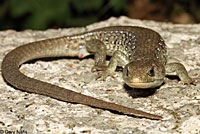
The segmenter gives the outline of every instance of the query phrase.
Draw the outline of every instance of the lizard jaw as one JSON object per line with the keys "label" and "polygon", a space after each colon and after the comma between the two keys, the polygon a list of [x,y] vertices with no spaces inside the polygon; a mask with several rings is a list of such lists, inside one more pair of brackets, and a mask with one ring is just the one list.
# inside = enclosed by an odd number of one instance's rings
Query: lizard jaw
{"label": "lizard jaw", "polygon": [[133,88],[154,88],[160,86],[163,82],[163,80],[158,80],[151,82],[147,83],[143,82],[126,82],[127,85]]}

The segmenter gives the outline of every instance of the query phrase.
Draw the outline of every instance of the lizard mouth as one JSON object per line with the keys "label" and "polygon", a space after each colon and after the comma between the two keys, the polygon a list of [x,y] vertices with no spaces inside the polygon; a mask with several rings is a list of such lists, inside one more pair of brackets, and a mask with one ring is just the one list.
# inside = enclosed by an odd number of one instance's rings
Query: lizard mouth
{"label": "lizard mouth", "polygon": [[143,82],[126,82],[127,85],[133,88],[154,88],[160,86],[163,82],[163,80],[155,80],[157,81],[147,83]]}

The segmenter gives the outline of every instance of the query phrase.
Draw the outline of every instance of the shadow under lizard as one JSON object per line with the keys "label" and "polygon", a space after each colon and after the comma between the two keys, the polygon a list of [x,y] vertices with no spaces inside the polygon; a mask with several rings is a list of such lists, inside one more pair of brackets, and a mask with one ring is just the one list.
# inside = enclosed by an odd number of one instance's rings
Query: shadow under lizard
{"label": "shadow under lizard", "polygon": [[[102,71],[98,77],[103,77],[104,80],[115,72],[117,66],[123,67],[123,79],[128,86],[135,88],[150,88],[159,86],[163,83],[166,73],[176,72],[179,77],[184,83],[189,84],[193,82],[183,65],[179,63],[167,63],[167,54],[165,42],[158,33],[150,29],[132,26],[110,26],[74,35],[44,40],[26,44],[18,47],[8,53],[3,60],[2,65],[2,75],[6,82],[23,91],[39,94],[51,97],[62,101],[82,104],[102,109],[120,112],[124,114],[153,119],[162,119],[161,116],[156,115],[137,110],[120,105],[104,101],[88,96],[54,85],[31,78],[26,76],[19,71],[20,65],[27,61],[39,58],[56,57],[61,57],[65,56],[70,57],[77,57],[82,58],[92,54],[94,54],[95,64],[92,70]],[[106,56],[112,56],[108,65],[105,64]]]}

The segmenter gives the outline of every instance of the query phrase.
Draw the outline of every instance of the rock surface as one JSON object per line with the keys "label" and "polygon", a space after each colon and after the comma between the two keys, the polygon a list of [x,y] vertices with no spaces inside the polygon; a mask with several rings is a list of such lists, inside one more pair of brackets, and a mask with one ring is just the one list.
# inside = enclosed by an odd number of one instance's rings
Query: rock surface
{"label": "rock surface", "polygon": [[[6,84],[0,75],[0,132],[16,132],[38,134],[55,133],[70,134],[75,133],[80,134],[82,133],[87,134],[131,134],[135,133],[140,134],[180,134],[194,134],[200,133],[200,84],[188,86],[183,84],[175,77],[169,77],[165,79],[165,83],[153,93],[144,97],[140,95],[135,95],[139,92],[148,92],[148,90],[136,91],[133,89],[127,89],[123,82],[121,70],[117,72],[114,79],[109,77],[107,81],[95,80],[97,73],[91,73],[90,70],[94,63],[92,56],[83,60],[68,58],[70,59],[58,59],[51,61],[45,61],[37,60],[36,62],[23,64],[20,69],[24,74],[30,77],[44,81],[84,94],[100,99],[160,115],[165,118],[161,121],[136,118],[117,114],[104,110],[92,108],[81,104],[73,104],[60,101],[44,96],[20,91]],[[184,64],[191,77],[200,77],[200,24],[194,25],[178,25],[148,21],[133,20],[126,17],[111,18],[105,21],[90,25],[85,28],[81,28],[59,29],[55,30],[51,29],[44,31],[34,31],[28,30],[20,32],[9,30],[0,32],[0,63],[7,52],[21,45],[30,42],[50,38],[58,37],[106,26],[117,25],[143,26],[154,30],[160,33],[168,46],[168,50],[169,56],[177,59]]]}

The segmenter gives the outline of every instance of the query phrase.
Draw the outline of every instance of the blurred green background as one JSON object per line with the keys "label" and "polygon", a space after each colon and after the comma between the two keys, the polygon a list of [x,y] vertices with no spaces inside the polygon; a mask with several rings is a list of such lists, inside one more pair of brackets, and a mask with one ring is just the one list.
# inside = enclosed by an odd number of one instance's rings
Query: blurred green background
{"label": "blurred green background", "polygon": [[200,23],[200,0],[0,0],[0,30],[13,29],[18,30],[31,29],[38,30],[42,30],[50,28],[58,28],[71,27],[84,26],[98,21],[107,19],[112,16],[117,17],[123,15],[133,18],[140,19],[161,21],[173,23],[180,23],[184,24],[191,23]]}

